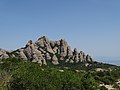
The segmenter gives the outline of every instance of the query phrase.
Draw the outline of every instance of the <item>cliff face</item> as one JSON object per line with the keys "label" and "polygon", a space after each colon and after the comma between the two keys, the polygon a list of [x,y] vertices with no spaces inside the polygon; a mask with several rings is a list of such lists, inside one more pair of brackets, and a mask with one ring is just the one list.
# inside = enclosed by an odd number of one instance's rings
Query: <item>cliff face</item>
{"label": "cliff face", "polygon": [[57,41],[53,41],[49,40],[46,36],[44,36],[40,38],[35,42],[34,42],[31,40],[30,39],[24,48],[21,48],[14,51],[9,52],[5,50],[1,49],[0,50],[0,59],[4,58],[15,57],[20,58],[22,60],[30,60],[30,61],[39,63],[41,65],[47,65],[47,60],[49,60],[52,64],[57,65],[61,60],[67,63],[73,63],[88,62],[92,62],[93,60],[91,56],[87,55],[82,51],[79,52],[76,48],[72,51],[71,47],[70,47],[66,41],[62,39]]}

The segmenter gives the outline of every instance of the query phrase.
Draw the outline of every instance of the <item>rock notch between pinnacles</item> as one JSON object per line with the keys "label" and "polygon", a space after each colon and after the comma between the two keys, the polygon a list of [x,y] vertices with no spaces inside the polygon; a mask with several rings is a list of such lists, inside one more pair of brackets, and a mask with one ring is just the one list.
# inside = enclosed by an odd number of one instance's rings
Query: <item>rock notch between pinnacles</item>
{"label": "rock notch between pinnacles", "polygon": [[35,42],[34,42],[31,40],[30,39],[24,48],[21,48],[14,51],[9,52],[5,50],[1,49],[0,50],[0,59],[14,57],[20,58],[22,60],[30,60],[30,61],[39,63],[41,65],[47,65],[47,60],[49,60],[52,64],[57,65],[58,65],[60,61],[64,61],[66,63],[73,63],[88,62],[92,62],[93,60],[91,56],[87,55],[82,51],[78,52],[79,51],[75,48],[72,52],[72,50],[66,41],[62,39],[58,41],[51,41],[45,36],[44,36],[40,38]]}

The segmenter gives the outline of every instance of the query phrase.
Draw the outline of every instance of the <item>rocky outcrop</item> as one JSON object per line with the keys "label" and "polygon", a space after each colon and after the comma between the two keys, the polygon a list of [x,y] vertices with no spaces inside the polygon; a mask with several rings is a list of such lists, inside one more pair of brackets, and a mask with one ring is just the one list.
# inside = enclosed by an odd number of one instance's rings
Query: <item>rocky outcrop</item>
{"label": "rocky outcrop", "polygon": [[53,55],[52,59],[52,63],[55,65],[59,64],[58,59],[56,55]]}
{"label": "rocky outcrop", "polygon": [[0,48],[0,59],[4,59],[9,58],[9,55],[6,53],[9,52],[5,50]]}
{"label": "rocky outcrop", "polygon": [[60,60],[65,60],[65,58],[67,54],[67,49],[68,45],[66,41],[62,39],[60,41],[60,47],[59,45],[60,49]]}
{"label": "rocky outcrop", "polygon": [[91,56],[87,55],[86,58],[87,63],[88,62],[92,62],[93,60]]}
{"label": "rocky outcrop", "polygon": [[71,47],[70,47],[66,41],[62,39],[57,41],[52,41],[50,40],[45,36],[41,37],[34,43],[32,40],[29,40],[25,47],[19,49],[9,53],[11,54],[9,55],[8,55],[6,50],[0,49],[0,59],[4,58],[8,58],[12,56],[16,57],[16,56],[22,60],[29,60],[33,62],[39,63],[41,65],[47,65],[47,62],[51,62],[52,64],[57,65],[61,62],[59,61],[64,61],[66,63],[73,63],[88,62],[92,62],[93,60],[91,56],[87,55],[82,51],[78,52],[78,50],[76,48],[72,51]]}
{"label": "rocky outcrop", "polygon": [[75,47],[73,54],[73,61],[74,59],[77,64],[79,62],[78,51]]}
{"label": "rocky outcrop", "polygon": [[24,49],[18,49],[19,54],[20,58],[20,59],[25,60],[27,60],[27,58],[24,52]]}
{"label": "rocky outcrop", "polygon": [[[32,40],[28,41],[28,43],[27,43],[25,48],[24,51],[26,55],[26,57],[29,57],[27,58],[33,62],[38,62],[41,66],[42,64],[47,65],[46,61],[43,54],[42,53],[39,49],[39,48],[36,44],[32,42]],[[43,43],[42,42],[42,44],[43,44]]]}

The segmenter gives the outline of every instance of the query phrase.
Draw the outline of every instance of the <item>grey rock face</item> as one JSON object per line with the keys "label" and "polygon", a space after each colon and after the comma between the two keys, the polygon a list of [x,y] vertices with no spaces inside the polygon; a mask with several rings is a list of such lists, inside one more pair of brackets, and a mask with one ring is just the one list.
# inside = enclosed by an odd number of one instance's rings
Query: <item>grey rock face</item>
{"label": "grey rock face", "polygon": [[67,42],[65,40],[61,39],[60,42],[60,60],[65,60],[65,58],[67,54],[67,50],[68,46]]}
{"label": "grey rock face", "polygon": [[50,44],[52,48],[55,47],[56,42],[54,41],[50,41]]}
{"label": "grey rock face", "polygon": [[51,47],[50,42],[46,36],[44,36],[40,38],[35,42],[38,46],[39,47],[43,48],[48,52],[54,54],[54,53]]}
{"label": "grey rock face", "polygon": [[34,46],[33,42],[32,41],[31,39],[30,42],[29,40],[27,44],[26,45],[26,49],[25,47],[24,51],[28,59],[31,60],[32,58],[33,53],[35,49]]}
{"label": "grey rock face", "polygon": [[83,62],[85,60],[84,56],[84,52],[80,51],[79,56],[80,62]]}
{"label": "grey rock face", "polygon": [[75,47],[73,54],[73,58],[77,64],[79,61],[78,51]]}
{"label": "grey rock face", "polygon": [[88,62],[92,62],[94,60],[90,57],[92,56],[87,55],[86,58],[87,63]]}
{"label": "grey rock face", "polygon": [[46,60],[51,60],[51,57],[49,53],[46,53]]}
{"label": "grey rock face", "polygon": [[74,55],[73,54],[72,50],[69,45],[67,48],[67,54],[68,58],[70,58]]}
{"label": "grey rock face", "polygon": [[[38,62],[39,61],[38,57],[34,51],[33,53],[32,60],[33,58],[32,62]],[[39,63],[42,64],[42,63],[43,62]],[[41,61],[41,60],[40,59],[40,61]]]}
{"label": "grey rock face", "polygon": [[28,59],[32,61],[33,62],[38,62],[41,66],[43,64],[47,65],[46,61],[42,54],[40,50],[38,50],[38,49],[35,44],[35,42],[34,44],[31,40],[29,41],[28,42],[24,51],[26,54]]}
{"label": "grey rock face", "polygon": [[[91,56],[87,55],[85,55],[85,53],[81,51],[80,52],[79,54],[78,51],[76,48],[72,51],[71,47],[70,47],[66,41],[62,39],[57,41],[50,41],[46,36],[42,36],[44,37],[39,38],[35,43],[31,40],[30,39],[24,48],[17,49],[19,50],[13,51],[17,53],[20,59],[25,60],[29,60],[33,62],[36,62],[40,64],[40,66],[43,65],[47,65],[47,60],[49,60],[55,65],[59,64],[60,61],[58,60],[63,60],[63,62],[68,63],[73,63],[88,62],[92,62],[93,60]],[[0,59],[7,58],[9,58],[9,55],[8,55],[6,50],[0,49]],[[13,53],[12,56],[13,54],[15,58],[15,56]]]}
{"label": "grey rock face", "polygon": [[69,63],[70,61],[70,63],[74,63],[73,59],[70,59]]}
{"label": "grey rock face", "polygon": [[56,56],[57,55],[53,55],[52,59],[52,63],[55,65],[59,64],[58,59]]}
{"label": "grey rock face", "polygon": [[25,54],[24,53],[24,49],[19,49],[19,53],[20,59],[25,60],[27,60],[27,58]]}
{"label": "grey rock face", "polygon": [[67,54],[67,49],[68,45],[66,41],[62,39],[60,41],[60,52],[61,56],[66,56]]}
{"label": "grey rock face", "polygon": [[48,43],[49,42],[47,37],[45,36],[44,36],[40,38],[35,42],[39,47],[44,48],[46,43]]}
{"label": "grey rock face", "polygon": [[5,59],[9,58],[9,55],[8,55],[6,50],[2,49],[0,49],[0,59]]}

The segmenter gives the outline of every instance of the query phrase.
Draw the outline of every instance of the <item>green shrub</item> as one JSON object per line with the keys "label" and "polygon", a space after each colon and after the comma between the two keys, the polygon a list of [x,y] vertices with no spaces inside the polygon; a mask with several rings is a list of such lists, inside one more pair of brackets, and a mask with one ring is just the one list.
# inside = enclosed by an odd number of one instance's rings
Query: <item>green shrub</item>
{"label": "green shrub", "polygon": [[102,86],[101,85],[100,90],[107,90],[109,89],[104,86]]}

